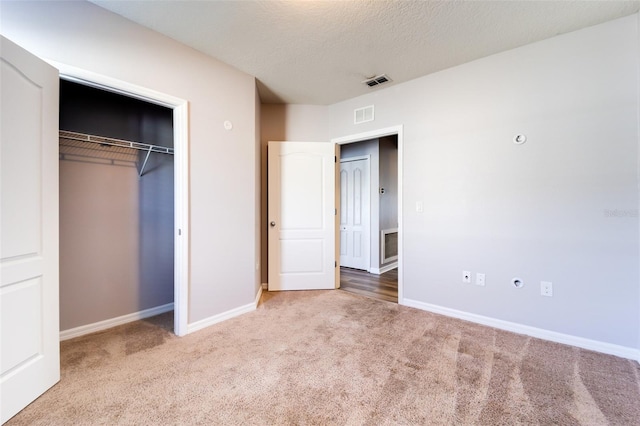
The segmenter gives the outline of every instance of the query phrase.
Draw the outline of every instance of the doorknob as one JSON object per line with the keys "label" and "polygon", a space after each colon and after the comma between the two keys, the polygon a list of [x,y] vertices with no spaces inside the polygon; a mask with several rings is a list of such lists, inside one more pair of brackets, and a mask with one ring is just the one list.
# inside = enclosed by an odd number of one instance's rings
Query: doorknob
{"label": "doorknob", "polygon": [[276,226],[276,222],[275,221],[271,221],[270,224],[271,227],[275,227]]}

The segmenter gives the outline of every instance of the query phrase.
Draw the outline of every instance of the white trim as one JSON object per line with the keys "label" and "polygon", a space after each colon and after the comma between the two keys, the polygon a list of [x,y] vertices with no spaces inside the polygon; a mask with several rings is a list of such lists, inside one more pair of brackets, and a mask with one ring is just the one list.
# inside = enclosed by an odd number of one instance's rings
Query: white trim
{"label": "white trim", "polygon": [[430,312],[464,320],[491,327],[554,342],[573,346],[598,352],[635,360],[640,362],[640,350],[633,348],[598,341],[552,331],[493,318],[431,304],[409,299],[403,299],[403,305],[414,308]]}
{"label": "white trim", "polygon": [[185,100],[144,87],[140,86],[121,80],[66,64],[51,60],[45,59],[48,63],[59,70],[60,76],[66,80],[113,92],[170,108],[174,108],[186,102]]}
{"label": "white trim", "polygon": [[254,299],[255,309],[258,306],[263,292],[263,290],[262,286],[260,287],[259,287],[258,291],[256,294],[255,301]]}
{"label": "white trim", "polygon": [[188,311],[189,267],[189,240],[190,236],[189,227],[189,138],[189,106],[187,101],[182,99],[123,81],[55,61],[47,60],[47,62],[59,70],[61,78],[132,97],[173,109],[174,145],[174,245],[174,333],[179,336],[187,334]]}
{"label": "white trim", "polygon": [[[640,70],[638,70],[638,75],[637,86],[639,89],[637,95],[637,101],[636,105],[640,105]],[[637,135],[640,135],[640,108],[637,108]],[[636,28],[640,28],[640,11],[637,14],[638,19]],[[640,44],[640,30],[637,33],[637,43]],[[640,346],[640,327],[638,327],[638,343]],[[638,325],[640,325],[640,309],[638,312]],[[640,150],[638,153],[638,163],[640,166]],[[640,50],[638,50],[638,54],[637,61],[640,61]],[[640,294],[638,297],[638,306],[640,306]],[[639,348],[638,362],[640,363],[640,350]],[[640,182],[640,173],[637,178]],[[639,270],[640,268],[640,261],[639,263]],[[640,208],[640,201],[639,206]],[[639,140],[640,143],[640,137]]]}
{"label": "white trim", "polygon": [[403,283],[403,270],[402,266],[403,258],[403,210],[402,212],[403,199],[403,125],[399,125],[390,127],[331,139],[331,142],[341,145],[348,143],[361,141],[393,135],[397,135],[398,141],[398,261],[397,265],[398,269],[398,303],[402,305],[404,300]]}
{"label": "white trim", "polygon": [[262,290],[268,290],[268,283],[262,283],[261,286]]}
{"label": "white trim", "polygon": [[174,282],[174,303],[177,308],[174,313],[174,333],[178,336],[187,335],[187,330],[189,307],[189,298],[190,276],[189,272],[190,256],[190,234],[189,177],[190,173],[189,154],[189,106],[186,101],[181,105],[175,107],[173,111],[174,131]]}
{"label": "white trim", "polygon": [[213,325],[255,310],[260,300],[262,293],[262,287],[260,287],[253,302],[201,320],[188,324],[187,329],[187,335]]}
{"label": "white trim", "polygon": [[369,269],[369,273],[380,275],[394,269],[398,268],[398,263],[397,261],[386,265],[384,265],[379,268],[371,268]]}
{"label": "white trim", "polygon": [[170,311],[174,309],[174,304],[172,303],[167,304],[152,308],[117,317],[78,327],[66,330],[60,332],[60,341],[62,341],[100,331],[135,321],[154,316]]}
{"label": "white trim", "polygon": [[331,140],[332,143],[336,143],[340,145],[361,141],[383,137],[398,134],[399,140],[403,129],[403,125],[399,125],[386,128],[375,130],[365,132],[341,137],[333,138]]}

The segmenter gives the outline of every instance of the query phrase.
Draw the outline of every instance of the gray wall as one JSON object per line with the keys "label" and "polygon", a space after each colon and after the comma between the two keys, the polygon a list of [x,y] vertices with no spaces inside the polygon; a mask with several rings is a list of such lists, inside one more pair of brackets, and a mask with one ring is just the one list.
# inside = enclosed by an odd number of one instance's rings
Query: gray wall
{"label": "gray wall", "polygon": [[[260,274],[255,269],[259,240],[254,227],[256,217],[258,188],[256,163],[259,152],[256,137],[256,91],[254,78],[217,60],[87,2],[0,2],[0,29],[3,35],[38,56],[189,101],[189,179],[190,235],[188,323],[204,320],[254,302]],[[223,124],[226,119],[233,123],[233,130],[226,131]]]}
{"label": "gray wall", "polygon": [[[274,106],[281,121],[309,140],[327,140],[325,126],[330,126],[330,139],[403,125],[402,180],[404,242],[402,263],[405,299],[417,302],[631,348],[640,348],[640,312],[638,192],[639,52],[638,14],[498,54],[406,83],[374,90],[370,94],[326,107]],[[353,109],[375,104],[375,122],[353,125]],[[486,273],[486,287],[461,285],[461,270]],[[554,297],[540,297],[541,280],[554,282]],[[524,132],[530,139],[522,146],[512,144],[513,135]],[[525,279],[525,288],[517,290],[509,282],[514,275]],[[423,201],[424,213],[416,212],[416,201]],[[263,113],[263,122],[273,115]]]}
{"label": "gray wall", "polygon": [[[379,194],[380,205],[379,212],[380,231],[398,227],[398,162],[397,135],[383,137],[379,139],[379,186],[385,189],[385,194]],[[381,247],[379,251],[381,254]]]}
{"label": "gray wall", "polygon": [[[132,313],[173,302],[173,226],[173,155],[151,154],[142,178],[138,177],[136,163],[141,164],[145,154],[134,150],[79,143],[70,144],[63,141],[60,148],[60,315],[61,331]],[[172,110],[74,83],[61,81],[60,100],[60,129],[166,146],[173,146]]]}
{"label": "gray wall", "polygon": [[[402,155],[404,248],[402,260],[405,299],[633,348],[639,348],[640,305],[638,200],[638,52],[638,14],[492,56],[330,106],[331,137],[339,137],[403,124],[404,142]],[[375,122],[353,125],[353,109],[375,104]],[[462,270],[486,273],[486,287],[461,284]],[[539,295],[541,280],[553,281],[554,295],[550,298]],[[509,280],[516,275],[526,281],[523,289],[512,288]],[[529,141],[518,147],[511,140],[518,133],[526,134]],[[424,213],[416,212],[416,201],[424,202]]]}

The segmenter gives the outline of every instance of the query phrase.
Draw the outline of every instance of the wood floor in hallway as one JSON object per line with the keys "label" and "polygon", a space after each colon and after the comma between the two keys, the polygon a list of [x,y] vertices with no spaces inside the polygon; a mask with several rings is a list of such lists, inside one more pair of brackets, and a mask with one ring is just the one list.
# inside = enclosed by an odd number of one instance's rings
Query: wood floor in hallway
{"label": "wood floor in hallway", "polygon": [[341,289],[349,292],[362,295],[373,298],[398,303],[398,272],[397,268],[380,275],[372,274],[362,270],[340,267],[340,279]]}

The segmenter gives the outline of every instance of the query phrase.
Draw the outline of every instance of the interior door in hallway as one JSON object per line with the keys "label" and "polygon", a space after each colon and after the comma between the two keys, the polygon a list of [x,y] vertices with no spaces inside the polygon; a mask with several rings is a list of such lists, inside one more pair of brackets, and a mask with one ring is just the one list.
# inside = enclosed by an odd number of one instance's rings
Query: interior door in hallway
{"label": "interior door in hallway", "polygon": [[340,197],[341,201],[340,222],[340,265],[346,267],[369,271],[370,265],[370,176],[369,158],[360,157],[356,159],[341,159],[340,170]]}
{"label": "interior door in hallway", "polygon": [[59,75],[57,70],[0,35],[0,89],[1,95],[0,168],[0,318],[0,422],[5,422],[60,379],[59,351],[59,309],[58,166],[58,113]]}
{"label": "interior door in hallway", "polygon": [[335,192],[336,168],[336,151],[334,143],[284,142],[268,142],[268,219],[269,291],[282,290],[335,289],[337,271],[335,242],[336,208]]}

